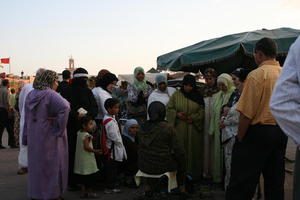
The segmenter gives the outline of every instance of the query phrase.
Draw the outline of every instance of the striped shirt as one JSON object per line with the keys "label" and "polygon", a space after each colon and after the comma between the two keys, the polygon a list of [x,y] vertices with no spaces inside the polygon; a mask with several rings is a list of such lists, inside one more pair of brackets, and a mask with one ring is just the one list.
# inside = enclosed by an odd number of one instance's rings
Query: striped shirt
{"label": "striped shirt", "polygon": [[300,38],[299,36],[295,43],[291,46],[281,74],[276,84],[274,92],[272,96],[271,103],[270,105],[272,114],[276,118],[277,122],[285,133],[289,136],[300,146]]}

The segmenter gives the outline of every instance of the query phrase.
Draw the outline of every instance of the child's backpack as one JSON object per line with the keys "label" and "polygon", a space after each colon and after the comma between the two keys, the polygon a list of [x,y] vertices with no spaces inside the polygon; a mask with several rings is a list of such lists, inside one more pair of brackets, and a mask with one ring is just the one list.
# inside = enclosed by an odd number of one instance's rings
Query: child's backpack
{"label": "child's backpack", "polygon": [[111,159],[111,152],[112,154],[111,149],[113,149],[114,149],[114,143],[112,142],[111,148],[110,150],[106,145],[107,137],[106,129],[105,127],[112,119],[113,121],[113,118],[109,118],[104,121],[103,122],[102,126],[101,143],[102,151],[105,158],[110,159]]}

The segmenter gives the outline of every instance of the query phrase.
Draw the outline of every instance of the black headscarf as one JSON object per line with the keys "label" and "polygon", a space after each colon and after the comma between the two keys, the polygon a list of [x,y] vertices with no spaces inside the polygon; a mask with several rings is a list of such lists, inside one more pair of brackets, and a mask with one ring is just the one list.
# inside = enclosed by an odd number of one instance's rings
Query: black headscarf
{"label": "black headscarf", "polygon": [[232,74],[238,77],[241,82],[245,82],[246,79],[248,75],[252,70],[253,69],[238,68],[231,73]]}
{"label": "black headscarf", "polygon": [[164,104],[158,101],[155,101],[151,103],[148,108],[149,121],[156,122],[164,121],[166,116],[166,108]]}
{"label": "black headscarf", "polygon": [[70,84],[74,87],[72,88],[80,88],[84,89],[88,88],[87,79],[88,81],[88,71],[83,68],[78,68],[74,71],[73,75],[74,79],[73,77],[72,84]]}
{"label": "black headscarf", "polygon": [[107,91],[107,86],[115,81],[118,81],[118,79],[115,74],[110,73],[106,73],[102,78],[97,80],[96,85],[96,87],[100,87],[105,90]]}
{"label": "black headscarf", "polygon": [[[201,105],[204,105],[204,101],[202,96],[198,90],[197,91],[196,81],[195,77],[193,75],[187,74],[189,75],[184,76],[183,83],[182,81],[181,91],[185,97]],[[189,85],[193,87],[192,91],[190,92],[186,92],[184,89],[184,85]]]}
{"label": "black headscarf", "polygon": [[165,121],[166,113],[166,108],[164,104],[158,101],[154,101],[149,105],[148,110],[149,120],[144,123],[141,128],[145,131],[149,131],[154,127],[155,127],[158,122],[160,122]]}

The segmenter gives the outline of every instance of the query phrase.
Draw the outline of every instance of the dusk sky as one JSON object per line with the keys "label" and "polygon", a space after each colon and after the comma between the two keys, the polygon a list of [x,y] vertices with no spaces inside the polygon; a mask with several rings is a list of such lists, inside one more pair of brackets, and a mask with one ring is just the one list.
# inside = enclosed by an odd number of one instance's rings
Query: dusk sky
{"label": "dusk sky", "polygon": [[[135,66],[142,66],[147,70],[156,66],[156,58],[161,55],[180,48],[205,40],[229,34],[255,30],[264,28],[271,29],[285,27],[300,29],[300,0],[253,0],[249,1],[233,0],[113,0],[106,1],[101,0],[0,0],[1,11],[0,18],[1,31],[0,38],[0,58],[11,57],[12,72],[19,75],[22,70],[28,75],[33,75],[38,68],[42,67],[60,72],[68,65],[68,59],[72,55],[75,61],[75,67],[85,67],[91,74],[96,74],[101,68],[106,68],[117,74],[132,73]],[[4,65],[5,69],[0,68],[0,72],[8,72],[8,66]]]}

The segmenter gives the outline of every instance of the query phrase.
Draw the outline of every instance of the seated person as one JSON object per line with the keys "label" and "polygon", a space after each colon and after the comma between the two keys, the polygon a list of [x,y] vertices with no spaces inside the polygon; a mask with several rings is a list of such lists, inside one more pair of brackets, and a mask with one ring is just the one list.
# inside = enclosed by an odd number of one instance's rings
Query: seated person
{"label": "seated person", "polygon": [[[144,123],[141,127],[138,132],[138,143],[139,141],[138,160],[139,171],[137,176],[148,177],[156,178],[170,172],[177,172],[177,182],[179,186],[180,192],[185,193],[185,171],[186,173],[185,164],[185,154],[183,149],[177,141],[175,134],[175,129],[171,126],[165,121],[166,111],[165,105],[161,102],[155,101],[149,105],[148,112],[149,116],[149,120]],[[150,184],[146,189],[145,187],[146,192],[153,191]],[[169,190],[170,188],[170,181],[172,176],[168,176],[169,178]],[[151,179],[147,178],[148,185]]]}
{"label": "seated person", "polygon": [[138,146],[136,137],[138,128],[139,127],[138,122],[134,119],[131,119],[127,120],[124,126],[122,137],[123,143],[126,150],[127,155],[127,159],[128,160],[124,161],[123,171],[125,174],[126,178],[125,182],[126,186],[132,187],[130,186],[136,187],[136,186],[133,179],[136,174],[138,170],[138,163],[137,165],[138,159]]}

